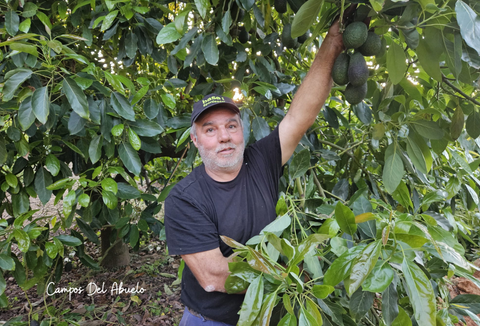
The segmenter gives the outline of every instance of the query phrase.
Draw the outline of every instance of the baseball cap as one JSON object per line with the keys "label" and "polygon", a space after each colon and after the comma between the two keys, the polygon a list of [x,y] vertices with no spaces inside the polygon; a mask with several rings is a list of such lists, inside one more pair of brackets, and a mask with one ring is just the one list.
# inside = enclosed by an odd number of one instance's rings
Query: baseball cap
{"label": "baseball cap", "polygon": [[237,113],[240,113],[239,109],[233,100],[230,98],[215,94],[210,94],[205,96],[202,100],[195,102],[193,106],[193,110],[191,118],[191,126],[201,114],[207,110],[214,107],[219,107],[219,106],[231,109]]}

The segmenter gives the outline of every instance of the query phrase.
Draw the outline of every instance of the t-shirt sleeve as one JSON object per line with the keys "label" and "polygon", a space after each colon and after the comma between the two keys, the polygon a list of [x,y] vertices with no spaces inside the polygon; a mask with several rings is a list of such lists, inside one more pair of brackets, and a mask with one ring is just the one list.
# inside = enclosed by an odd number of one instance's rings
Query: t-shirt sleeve
{"label": "t-shirt sleeve", "polygon": [[177,255],[190,254],[214,249],[219,247],[219,237],[216,226],[206,214],[190,200],[179,194],[167,197],[165,204],[165,216],[164,220],[167,244],[170,255]]}
{"label": "t-shirt sleeve", "polygon": [[262,157],[262,162],[265,166],[266,170],[270,173],[272,178],[276,181],[280,178],[283,172],[281,147],[280,143],[278,125],[269,135],[261,139],[250,146],[248,150],[258,152],[253,156]]}

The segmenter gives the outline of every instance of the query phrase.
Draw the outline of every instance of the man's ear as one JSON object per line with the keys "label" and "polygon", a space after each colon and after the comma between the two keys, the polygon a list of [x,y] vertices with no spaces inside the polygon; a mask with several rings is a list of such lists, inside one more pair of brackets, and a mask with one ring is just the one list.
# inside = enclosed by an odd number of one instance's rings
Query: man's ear
{"label": "man's ear", "polygon": [[197,147],[198,149],[197,142],[197,137],[196,137],[192,134],[190,134],[190,137],[196,148]]}

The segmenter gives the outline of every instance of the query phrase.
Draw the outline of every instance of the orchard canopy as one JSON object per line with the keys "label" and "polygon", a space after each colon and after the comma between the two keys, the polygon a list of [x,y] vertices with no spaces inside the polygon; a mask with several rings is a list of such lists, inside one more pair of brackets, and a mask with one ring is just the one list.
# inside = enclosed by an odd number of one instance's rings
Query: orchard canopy
{"label": "orchard canopy", "polygon": [[[369,71],[367,94],[362,102],[353,106],[344,99],[345,86],[335,85],[315,123],[307,132],[284,171],[277,213],[290,219],[276,235],[290,238],[289,247],[269,237],[270,260],[290,256],[294,249],[304,254],[286,261],[292,266],[304,261],[316,278],[330,267],[308,259],[305,241],[311,235],[325,235],[324,253],[336,271],[325,274],[325,283],[334,286],[344,279],[347,295],[387,291],[382,320],[389,325],[408,314],[422,326],[469,313],[463,301],[454,308],[434,304],[437,296],[446,302],[445,293],[431,287],[443,276],[471,272],[472,247],[478,246],[480,172],[480,105],[479,92],[480,44],[480,3],[476,0],[287,0],[189,0],[181,1],[159,0],[54,0],[50,1],[0,0],[0,213],[0,270],[11,274],[24,290],[36,286],[41,293],[50,274],[60,279],[65,252],[74,250],[85,265],[98,270],[100,262],[84,252],[85,241],[108,246],[119,239],[138,250],[142,235],[150,232],[164,238],[163,224],[157,217],[170,188],[199,162],[196,150],[189,138],[190,118],[193,102],[210,93],[227,95],[239,102],[247,144],[266,136],[283,118],[331,23],[340,16],[342,31],[351,20],[363,20],[382,39],[382,53],[366,58]],[[302,301],[305,321],[320,311],[324,322],[336,319],[333,307],[342,295],[327,292],[320,310]],[[32,201],[63,203],[57,215],[37,216],[30,205]],[[360,285],[371,276],[390,281],[385,288],[367,286],[362,293]],[[297,291],[304,295],[298,268],[290,267],[287,274],[298,284]],[[5,280],[0,272],[0,303],[6,307]],[[271,290],[265,286],[265,306],[275,303]],[[369,312],[352,308],[352,318],[361,318]],[[251,242],[262,252],[266,239]],[[354,263],[339,263],[346,253]],[[237,246],[247,254],[254,249]]]}

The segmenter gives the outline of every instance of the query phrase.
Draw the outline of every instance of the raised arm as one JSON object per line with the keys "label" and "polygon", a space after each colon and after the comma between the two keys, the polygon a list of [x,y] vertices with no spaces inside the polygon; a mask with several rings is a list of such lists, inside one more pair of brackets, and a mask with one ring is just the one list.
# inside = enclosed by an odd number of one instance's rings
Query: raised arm
{"label": "raised arm", "polygon": [[282,153],[282,165],[288,161],[302,137],[307,130],[315,121],[316,117],[320,111],[328,96],[332,86],[331,71],[336,58],[340,54],[343,49],[342,35],[339,30],[339,24],[337,20],[331,27],[319,50],[311,67],[295,96],[290,106],[288,113],[279,125],[279,135]]}

